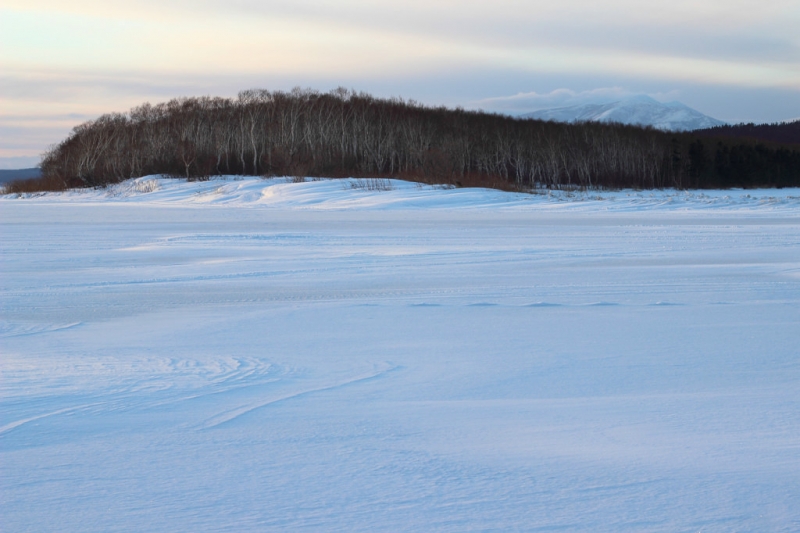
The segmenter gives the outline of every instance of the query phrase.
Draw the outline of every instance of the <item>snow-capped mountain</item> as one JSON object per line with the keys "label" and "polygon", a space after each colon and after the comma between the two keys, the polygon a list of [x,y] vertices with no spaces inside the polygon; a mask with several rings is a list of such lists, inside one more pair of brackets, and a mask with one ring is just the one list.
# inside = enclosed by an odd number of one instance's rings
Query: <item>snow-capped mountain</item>
{"label": "snow-capped mountain", "polygon": [[564,122],[594,121],[603,122],[615,122],[634,125],[647,125],[664,130],[679,131],[701,129],[725,124],[725,123],[701,113],[679,102],[661,103],[645,95],[642,95],[608,103],[591,103],[548,109],[544,109],[521,115],[525,118],[531,118]]}

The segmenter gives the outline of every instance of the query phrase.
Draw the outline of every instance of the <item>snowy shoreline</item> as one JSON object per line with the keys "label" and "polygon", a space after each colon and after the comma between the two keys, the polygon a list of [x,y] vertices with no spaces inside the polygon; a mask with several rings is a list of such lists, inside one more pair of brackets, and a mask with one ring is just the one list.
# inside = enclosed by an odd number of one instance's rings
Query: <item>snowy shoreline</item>
{"label": "snowy shoreline", "polygon": [[[195,205],[216,205],[305,209],[401,209],[484,208],[523,209],[531,207],[554,209],[579,209],[621,211],[638,210],[644,208],[653,210],[724,209],[741,211],[758,210],[800,210],[800,188],[766,189],[696,190],[681,191],[672,189],[656,190],[581,191],[540,190],[529,193],[512,193],[489,189],[470,188],[458,189],[427,185],[399,180],[375,179],[308,179],[304,182],[294,183],[291,178],[270,178],[231,176],[216,176],[207,181],[187,181],[183,179],[145,176],[100,189],[77,189],[64,192],[1,195],[0,202],[19,200],[59,203],[88,203],[103,202],[148,203],[190,206]],[[370,190],[372,183],[377,183],[376,190]]]}

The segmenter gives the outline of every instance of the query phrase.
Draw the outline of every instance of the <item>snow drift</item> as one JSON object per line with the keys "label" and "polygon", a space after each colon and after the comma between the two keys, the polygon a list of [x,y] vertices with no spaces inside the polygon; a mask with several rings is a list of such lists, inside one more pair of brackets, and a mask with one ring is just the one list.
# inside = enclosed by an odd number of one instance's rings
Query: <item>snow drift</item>
{"label": "snow drift", "polygon": [[218,180],[192,183],[149,177],[101,190],[0,198],[0,297],[0,511],[5,532],[210,531],[483,531],[790,532],[800,528],[800,359],[800,208],[797,190],[522,195],[475,189],[438,189],[395,181],[376,189],[336,181]]}

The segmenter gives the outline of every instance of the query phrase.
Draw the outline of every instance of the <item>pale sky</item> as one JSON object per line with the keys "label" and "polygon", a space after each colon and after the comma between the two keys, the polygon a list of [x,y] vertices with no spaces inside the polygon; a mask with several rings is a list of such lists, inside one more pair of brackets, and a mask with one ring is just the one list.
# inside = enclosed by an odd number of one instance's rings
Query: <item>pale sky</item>
{"label": "pale sky", "polygon": [[427,103],[514,113],[596,95],[648,94],[662,101],[677,100],[723,121],[770,122],[800,117],[800,0],[674,0],[669,2],[638,0],[479,1],[415,0],[404,1],[324,0],[0,0],[0,169],[34,166],[45,147],[58,142],[77,124],[107,112],[121,112],[146,101],[159,102],[178,96],[233,96],[244,88],[290,89],[296,85],[326,91],[342,85],[381,96],[398,96]]}

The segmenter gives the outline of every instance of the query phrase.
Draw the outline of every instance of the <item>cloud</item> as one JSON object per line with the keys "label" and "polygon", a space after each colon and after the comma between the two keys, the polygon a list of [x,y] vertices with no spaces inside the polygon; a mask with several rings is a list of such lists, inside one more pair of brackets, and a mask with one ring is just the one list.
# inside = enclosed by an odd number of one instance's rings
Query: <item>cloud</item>
{"label": "cloud", "polygon": [[[610,0],[600,3],[583,0],[408,0],[402,3],[386,0],[111,0],[5,0],[0,15],[0,126],[29,128],[18,132],[32,144],[56,141],[74,113],[73,125],[105,112],[124,111],[144,101],[160,101],[183,95],[234,96],[238,90],[253,87],[287,89],[299,84],[325,90],[342,85],[381,94],[514,113],[587,101],[611,100],[635,94],[615,85],[626,84],[661,100],[679,99],[661,93],[679,87],[705,92],[735,88],[761,94],[772,91],[784,95],[780,112],[770,110],[771,115],[797,116],[796,94],[800,89],[800,69],[796,60],[800,49],[800,7],[796,0],[705,0],[679,0],[646,4],[636,0]],[[608,88],[579,92],[563,89],[540,92],[560,86]],[[528,88],[540,91],[495,98],[490,95],[509,94]],[[744,104],[754,109],[765,104],[754,101]],[[36,124],[20,116],[38,116]],[[714,116],[731,115],[724,109]],[[743,115],[756,115],[744,108]]]}
{"label": "cloud", "polygon": [[35,167],[40,163],[40,156],[13,156],[5,157],[0,154],[0,169],[6,170],[11,169],[18,169],[31,168]]}
{"label": "cloud", "polygon": [[538,110],[592,103],[602,104],[621,100],[638,94],[620,87],[610,87],[608,88],[598,88],[579,92],[564,88],[554,90],[547,93],[530,92],[507,96],[489,98],[473,102],[469,107],[491,111],[503,112],[512,114],[536,111]]}
{"label": "cloud", "polygon": [[518,71],[629,75],[657,79],[800,88],[796,59],[800,49],[793,22],[799,23],[798,9],[786,0],[775,0],[767,5],[749,0],[711,0],[701,3],[679,0],[647,8],[632,0],[611,0],[600,4],[583,0],[544,1],[500,0],[489,3],[470,0],[409,0],[404,3],[357,0],[298,0],[291,2],[271,0],[174,0],[127,2],[116,0],[75,0],[66,4],[55,0],[8,0],[10,8],[0,9],[0,69],[11,67],[66,68],[196,74],[203,72],[298,74],[311,72],[348,75],[414,75],[452,66],[479,68],[494,65]]}

